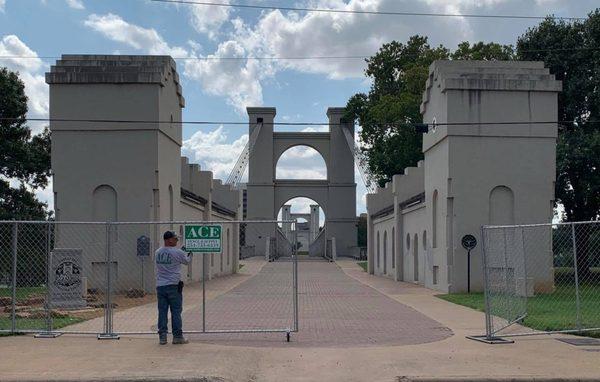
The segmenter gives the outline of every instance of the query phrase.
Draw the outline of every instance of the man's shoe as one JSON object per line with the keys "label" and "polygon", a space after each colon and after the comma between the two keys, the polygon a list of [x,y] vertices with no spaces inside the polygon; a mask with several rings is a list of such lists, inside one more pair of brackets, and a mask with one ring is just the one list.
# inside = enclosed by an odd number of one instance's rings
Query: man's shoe
{"label": "man's shoe", "polygon": [[159,336],[159,344],[162,345],[166,345],[167,343],[167,336]]}
{"label": "man's shoe", "polygon": [[179,344],[188,344],[189,342],[186,338],[182,337],[174,337],[172,342],[174,345]]}

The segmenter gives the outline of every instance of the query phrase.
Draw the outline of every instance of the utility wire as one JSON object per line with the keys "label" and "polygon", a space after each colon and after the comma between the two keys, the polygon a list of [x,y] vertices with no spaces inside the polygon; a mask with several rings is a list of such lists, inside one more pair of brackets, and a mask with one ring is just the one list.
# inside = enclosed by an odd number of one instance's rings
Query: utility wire
{"label": "utility wire", "polygon": [[[57,118],[22,118],[0,117],[0,121],[20,121],[49,122],[66,122],[89,123],[118,123],[141,124],[171,124],[194,125],[230,125],[234,126],[239,125],[247,126],[252,122],[229,121],[209,121],[193,120],[183,121],[149,120],[133,120],[111,119],[79,119]],[[376,123],[375,126],[411,126],[420,129],[420,128],[438,126],[463,126],[486,125],[528,125],[551,124],[575,125],[582,124],[599,124],[600,120],[589,121],[583,122],[547,120],[549,121],[501,121],[495,122],[491,121],[471,122],[414,123],[404,122]],[[282,126],[324,126],[347,125],[344,123],[313,122],[263,122],[263,125]]]}
{"label": "utility wire", "polygon": [[296,11],[304,12],[327,13],[350,14],[381,15],[388,16],[415,16],[438,17],[454,17],[477,18],[508,19],[513,19],[542,20],[548,18],[560,20],[568,20],[573,21],[586,19],[583,17],[568,17],[525,15],[496,15],[474,14],[412,12],[392,11],[378,11],[352,10],[321,8],[289,7],[281,6],[259,5],[222,3],[201,1],[183,0],[151,0],[149,1],[160,3],[169,3],[193,5],[237,8],[246,9],[269,10]]}
{"label": "utility wire", "polygon": [[[369,55],[330,56],[250,56],[234,57],[230,56],[222,57],[215,56],[197,57],[171,57],[175,60],[179,60],[183,61],[188,60],[213,61],[224,60],[263,60],[267,61],[290,60],[342,60],[367,59],[373,57],[376,53]],[[521,50],[515,53],[523,54],[526,53],[542,53],[565,52],[594,51],[600,51],[600,47],[590,47],[588,48],[567,48],[545,49],[541,49]],[[79,59],[60,56],[34,56],[12,55],[1,55],[0,59],[64,59],[70,61],[86,61],[90,59],[84,58]],[[404,54],[403,57],[416,57],[420,54]]]}

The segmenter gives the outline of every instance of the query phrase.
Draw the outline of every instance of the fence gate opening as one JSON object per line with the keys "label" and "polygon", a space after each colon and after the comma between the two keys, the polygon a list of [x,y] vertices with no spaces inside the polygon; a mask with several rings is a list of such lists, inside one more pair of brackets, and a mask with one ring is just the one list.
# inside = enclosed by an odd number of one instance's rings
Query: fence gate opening
{"label": "fence gate opening", "polygon": [[511,337],[559,333],[584,333],[600,336],[600,222],[568,223],[503,226],[486,226],[482,227],[486,333],[482,336],[473,336],[469,338],[491,343],[508,342]]}
{"label": "fence gate opening", "polygon": [[[179,231],[180,243],[192,254],[190,263],[182,268],[184,310],[182,315],[184,334],[264,333],[283,333],[289,342],[291,333],[298,331],[298,271],[296,247],[281,233],[281,223],[292,224],[296,222],[264,221],[229,221],[129,222],[94,222],[13,221],[0,223],[0,333],[32,333],[42,337],[55,337],[64,333],[97,335],[99,339],[118,338],[122,335],[157,334],[156,280],[154,266],[154,253],[162,244],[162,234],[167,230]],[[264,240],[263,254],[244,239],[249,233]],[[240,272],[239,256],[254,256],[246,262]],[[291,261],[274,264],[270,261],[279,257],[289,257]]]}

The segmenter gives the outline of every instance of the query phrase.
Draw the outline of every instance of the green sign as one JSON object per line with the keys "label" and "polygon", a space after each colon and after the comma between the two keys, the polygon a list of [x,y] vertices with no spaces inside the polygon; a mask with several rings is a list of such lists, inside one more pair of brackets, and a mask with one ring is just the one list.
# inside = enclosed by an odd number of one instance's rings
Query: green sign
{"label": "green sign", "polygon": [[184,244],[187,252],[208,253],[221,253],[222,249],[222,234],[221,236],[222,228],[220,225],[186,225],[185,228]]}

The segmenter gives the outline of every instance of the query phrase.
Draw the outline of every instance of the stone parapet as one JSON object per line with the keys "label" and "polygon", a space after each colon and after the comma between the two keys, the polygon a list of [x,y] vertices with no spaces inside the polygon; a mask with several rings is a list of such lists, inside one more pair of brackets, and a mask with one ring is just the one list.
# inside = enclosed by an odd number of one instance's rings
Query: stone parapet
{"label": "stone parapet", "polygon": [[169,80],[175,83],[180,106],[184,107],[185,103],[175,62],[170,56],[146,56],[124,55],[62,55],[61,57],[46,75],[46,83],[51,84],[156,84],[165,86]]}
{"label": "stone parapet", "polygon": [[549,69],[544,67],[544,62],[518,61],[434,61],[430,67],[430,75],[426,83],[426,90],[423,94],[421,112],[424,113],[430,100],[432,87],[437,85],[439,93],[449,90],[475,90],[498,91],[526,91],[549,92],[560,92],[562,88],[562,82],[556,80],[554,75],[549,73]]}

